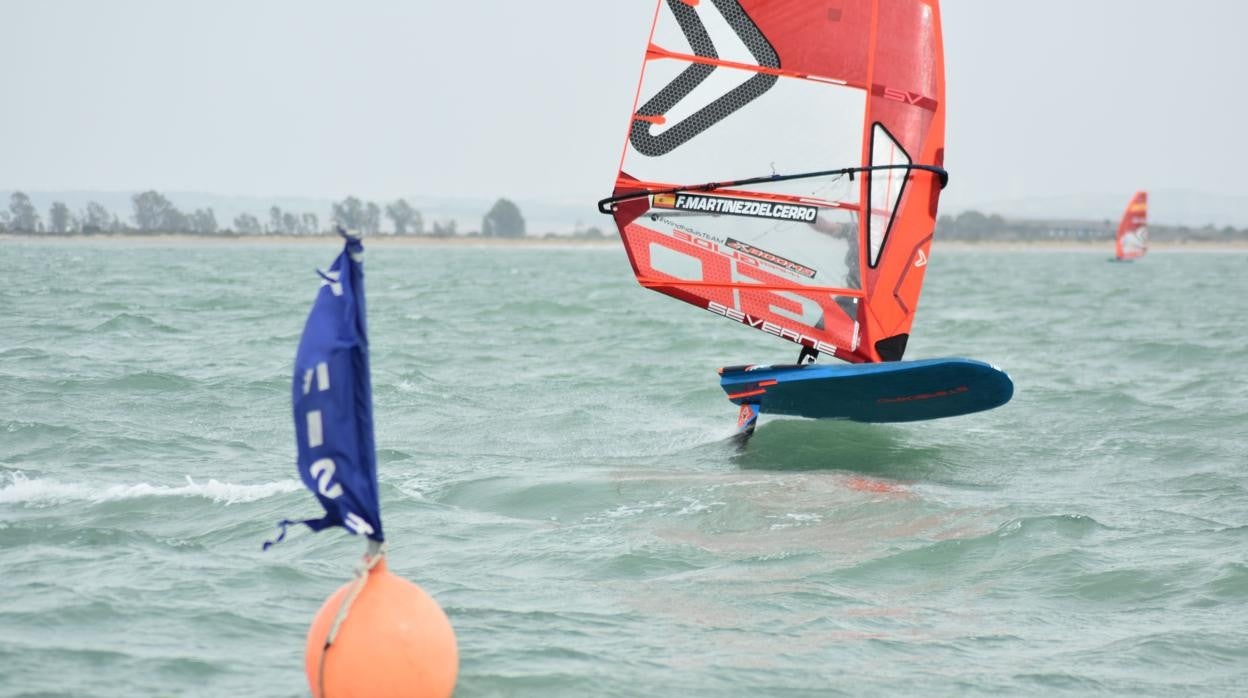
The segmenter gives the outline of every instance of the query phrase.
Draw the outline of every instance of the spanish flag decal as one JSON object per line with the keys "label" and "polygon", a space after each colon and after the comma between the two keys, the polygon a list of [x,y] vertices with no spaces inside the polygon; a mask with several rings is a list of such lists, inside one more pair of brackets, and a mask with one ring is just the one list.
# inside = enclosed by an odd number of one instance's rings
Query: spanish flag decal
{"label": "spanish flag decal", "polygon": [[666,194],[657,194],[652,197],[652,206],[656,208],[666,208],[671,209],[676,207],[676,194],[668,193]]}

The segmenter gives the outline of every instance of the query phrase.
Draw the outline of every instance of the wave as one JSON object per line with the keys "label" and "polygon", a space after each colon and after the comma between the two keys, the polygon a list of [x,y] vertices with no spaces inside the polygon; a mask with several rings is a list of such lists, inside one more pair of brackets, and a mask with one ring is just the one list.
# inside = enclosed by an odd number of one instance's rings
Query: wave
{"label": "wave", "polygon": [[19,347],[10,349],[0,350],[0,359],[43,359],[48,358],[52,355],[44,350],[32,347]]}
{"label": "wave", "polygon": [[140,372],[127,374],[104,379],[95,379],[84,382],[94,389],[128,391],[140,390],[169,392],[178,391],[190,391],[198,387],[196,381],[181,375],[157,371],[146,370]]}
{"label": "wave", "polygon": [[234,504],[248,503],[302,489],[302,484],[297,479],[250,485],[222,482],[212,479],[202,483],[195,482],[190,476],[186,476],[186,484],[179,486],[155,485],[146,483],[102,485],[79,483],[66,483],[48,479],[30,479],[21,471],[10,473],[10,484],[0,487],[0,504],[22,504],[32,506],[48,506],[73,502],[101,503],[152,497],[184,497],[208,499],[215,503]]}
{"label": "wave", "polygon": [[162,333],[179,333],[181,330],[156,321],[144,315],[122,312],[88,330],[93,333],[106,332],[117,332],[121,333],[154,331]]}

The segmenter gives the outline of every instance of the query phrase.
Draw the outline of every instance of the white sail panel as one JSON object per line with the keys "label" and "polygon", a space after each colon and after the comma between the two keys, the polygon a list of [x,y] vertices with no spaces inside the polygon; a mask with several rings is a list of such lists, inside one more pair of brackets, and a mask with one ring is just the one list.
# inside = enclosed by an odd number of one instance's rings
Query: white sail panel
{"label": "white sail panel", "polygon": [[[739,22],[740,31],[735,30],[728,18],[709,1],[690,6],[682,2],[683,7],[674,8],[684,16],[678,17],[670,6],[660,13],[651,41],[656,47],[670,52],[694,56],[713,57],[720,61],[757,66],[761,63],[746,43],[746,38],[765,59],[776,56],[774,50],[751,23]],[[687,34],[682,28],[681,19],[690,30]]]}
{"label": "white sail panel", "polygon": [[[869,263],[872,267],[877,264],[881,250],[896,212],[899,201],[909,174],[907,169],[877,169],[869,179],[871,214],[869,220]],[[910,165],[911,161],[904,150],[880,123],[872,127],[871,165],[876,167],[885,166]]]}
{"label": "white sail panel", "polygon": [[[867,94],[861,90],[792,78],[779,78],[766,92],[697,132],[672,150],[653,156],[637,150],[638,137],[629,138],[621,170],[639,181],[682,185],[759,175],[771,172],[789,173],[819,171],[858,164],[862,159],[862,130]],[[646,123],[649,135],[657,138],[690,119],[701,109],[741,84],[746,71],[718,68],[664,116],[662,124]],[[679,76],[688,63],[671,59],[661,59],[648,62],[638,105],[644,105]],[[766,147],[759,147],[760,139],[765,139]]]}

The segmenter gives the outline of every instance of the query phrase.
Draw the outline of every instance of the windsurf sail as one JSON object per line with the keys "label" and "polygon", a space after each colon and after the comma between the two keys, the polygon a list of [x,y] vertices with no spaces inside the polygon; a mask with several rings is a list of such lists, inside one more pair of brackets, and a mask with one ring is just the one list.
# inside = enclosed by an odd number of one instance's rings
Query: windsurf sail
{"label": "windsurf sail", "polygon": [[945,113],[943,53],[938,0],[659,0],[613,195],[599,202],[599,210],[613,215],[637,279],[644,286],[785,339],[852,362],[899,360],[904,352],[929,257],[939,195],[948,177],[942,169]]}
{"label": "windsurf sail", "polygon": [[1116,258],[1120,260],[1129,260],[1141,257],[1147,252],[1148,246],[1147,219],[1147,193],[1139,190],[1134,196],[1124,212],[1117,230],[1116,239]]}

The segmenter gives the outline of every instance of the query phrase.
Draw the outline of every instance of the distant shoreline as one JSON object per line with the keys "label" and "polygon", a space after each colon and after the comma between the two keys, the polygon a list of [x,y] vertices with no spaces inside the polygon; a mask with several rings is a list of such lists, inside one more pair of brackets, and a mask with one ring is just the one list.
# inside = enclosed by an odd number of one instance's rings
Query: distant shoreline
{"label": "distant shoreline", "polygon": [[[2,233],[0,241],[60,244],[100,243],[104,244],[165,246],[176,245],[314,245],[337,244],[340,238],[334,234],[311,235],[284,235],[276,234],[252,235],[158,234],[48,234]],[[425,246],[436,247],[485,247],[496,248],[519,247],[612,247],[621,245],[616,235],[599,238],[569,237],[535,237],[513,238],[496,237],[387,235],[365,235],[364,242],[370,246],[391,247]]]}
{"label": "distant shoreline", "polygon": [[[936,251],[947,250],[1056,251],[1102,252],[1112,256],[1114,252],[1114,240],[1094,241],[1075,241],[1047,240],[1025,241],[967,241],[963,240],[943,241],[937,239],[933,244]],[[1248,241],[1192,241],[1188,242],[1149,242],[1149,252],[1186,251],[1214,252],[1221,251],[1248,251]]]}
{"label": "distant shoreline", "polygon": [[[2,233],[0,241],[32,244],[59,244],[68,245],[90,243],[144,246],[211,245],[314,245],[333,244],[339,239],[333,235],[285,235],[105,234],[92,235]],[[553,237],[534,237],[512,238],[455,236],[445,237],[417,236],[373,235],[364,237],[367,245],[379,247],[421,247],[494,248],[548,247],[613,248],[622,245],[616,235],[601,238]],[[1052,240],[1018,241],[994,240],[975,241],[955,240],[947,241],[935,240],[935,251],[976,250],[1009,251],[1069,251],[1113,253],[1113,241],[1066,241]],[[1155,242],[1150,245],[1150,252],[1179,251],[1217,252],[1222,251],[1248,251],[1248,241],[1192,242]]]}

